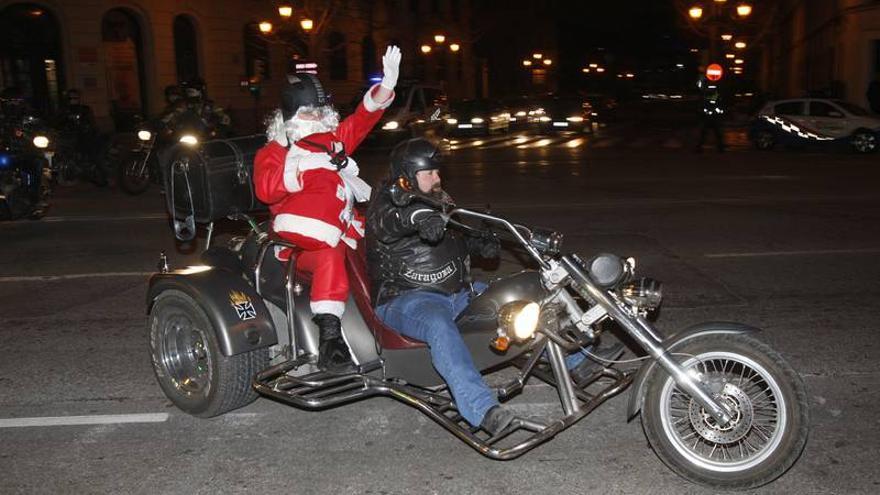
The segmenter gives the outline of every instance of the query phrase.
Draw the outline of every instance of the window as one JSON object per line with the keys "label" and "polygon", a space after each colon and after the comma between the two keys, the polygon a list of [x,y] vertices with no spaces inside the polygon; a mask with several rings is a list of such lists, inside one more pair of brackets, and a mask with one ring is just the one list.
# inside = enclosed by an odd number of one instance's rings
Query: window
{"label": "window", "polygon": [[256,23],[251,23],[245,26],[244,33],[244,48],[245,70],[247,77],[251,80],[255,79],[258,81],[270,78],[270,70],[268,44],[262,36]]}
{"label": "window", "polygon": [[856,105],[843,101],[835,100],[834,103],[846,110],[848,112],[856,116],[867,116],[871,114],[865,109]]}
{"label": "window", "polygon": [[345,80],[348,78],[347,55],[345,36],[339,32],[332,32],[328,37],[328,50],[330,53],[330,68],[329,66],[330,78],[333,80]]}
{"label": "window", "polygon": [[819,117],[842,118],[843,116],[842,112],[830,104],[820,101],[811,101],[809,105],[809,110],[810,116]]}
{"label": "window", "polygon": [[775,113],[778,115],[797,116],[804,115],[804,105],[802,101],[797,101],[793,102],[789,102],[777,104],[774,109]]}
{"label": "window", "polygon": [[199,72],[197,52],[197,40],[195,27],[191,19],[184,15],[177,15],[173,22],[173,30],[175,57],[178,82],[191,80],[199,76]]}

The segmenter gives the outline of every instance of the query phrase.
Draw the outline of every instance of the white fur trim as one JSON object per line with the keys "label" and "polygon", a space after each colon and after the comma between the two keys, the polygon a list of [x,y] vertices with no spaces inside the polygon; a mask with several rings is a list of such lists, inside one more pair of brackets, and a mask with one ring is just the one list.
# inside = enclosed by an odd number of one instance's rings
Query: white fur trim
{"label": "white fur trim", "polygon": [[357,241],[345,235],[344,234],[341,238],[341,239],[347,246],[354,250],[358,249],[357,248]]}
{"label": "white fur trim", "polygon": [[360,221],[356,219],[353,219],[351,225],[359,235],[363,237],[365,234],[365,230],[363,222]]}
{"label": "white fur trim", "polygon": [[310,308],[313,314],[331,314],[341,318],[344,312],[345,306],[345,301],[321,300],[319,301],[310,301]]}
{"label": "white fur trim", "polygon": [[389,107],[393,101],[395,97],[394,91],[389,98],[385,102],[379,103],[375,101],[372,97],[371,93],[380,85],[376,84],[367,91],[364,96],[363,102],[365,109],[369,112],[374,112],[378,110],[383,110]]}
{"label": "white fur trim", "polygon": [[338,243],[342,235],[342,231],[333,225],[320,220],[293,214],[281,213],[276,216],[273,222],[273,227],[276,232],[288,232],[300,234],[323,242],[327,244],[331,247],[335,247]]}
{"label": "white fur trim", "polygon": [[283,176],[283,181],[285,189],[289,192],[293,193],[302,190],[302,184],[300,178],[300,163],[303,157],[289,151],[286,155]]}

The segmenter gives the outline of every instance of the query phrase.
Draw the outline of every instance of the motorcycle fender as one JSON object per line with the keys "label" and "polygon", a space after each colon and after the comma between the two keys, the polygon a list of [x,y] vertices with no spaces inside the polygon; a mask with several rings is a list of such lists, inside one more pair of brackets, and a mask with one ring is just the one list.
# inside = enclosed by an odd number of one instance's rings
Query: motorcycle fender
{"label": "motorcycle fender", "polygon": [[209,270],[196,273],[189,273],[185,270],[154,274],[150,279],[147,297],[147,311],[150,311],[155,300],[165,290],[177,290],[185,293],[191,297],[202,307],[212,324],[223,355],[230,356],[277,344],[277,334],[270,314],[263,301],[256,292],[243,278],[241,274],[229,269],[215,267]]}
{"label": "motorcycle fender", "polygon": [[[740,334],[757,332],[761,329],[744,324],[735,322],[703,322],[691,326],[664,339],[662,346],[668,351],[672,351],[676,347],[696,337],[714,334]],[[633,380],[632,388],[627,407],[627,419],[631,420],[640,410],[643,402],[645,392],[644,387],[645,383],[656,367],[656,360],[650,359],[645,361],[637,372]]]}

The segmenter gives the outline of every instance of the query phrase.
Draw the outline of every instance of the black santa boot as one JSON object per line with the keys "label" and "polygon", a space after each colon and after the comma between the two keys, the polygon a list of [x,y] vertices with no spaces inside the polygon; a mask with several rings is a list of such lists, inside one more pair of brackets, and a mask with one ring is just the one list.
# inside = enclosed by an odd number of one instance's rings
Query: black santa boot
{"label": "black santa boot", "polygon": [[323,370],[337,372],[355,370],[348,347],[342,336],[341,325],[340,319],[336,315],[326,314],[316,314],[312,320],[319,328],[319,346],[318,367]]}

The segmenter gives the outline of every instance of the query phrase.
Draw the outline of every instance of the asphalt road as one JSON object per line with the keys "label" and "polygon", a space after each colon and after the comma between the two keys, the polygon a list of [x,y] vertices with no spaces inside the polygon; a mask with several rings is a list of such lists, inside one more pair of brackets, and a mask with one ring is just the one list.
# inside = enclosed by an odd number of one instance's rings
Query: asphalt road
{"label": "asphalt road", "polygon": [[[374,399],[319,413],[302,411],[263,399],[241,410],[210,420],[191,418],[170,406],[155,382],[146,350],[144,299],[147,274],[155,269],[158,251],[166,250],[174,267],[194,261],[200,247],[175,244],[163,211],[163,197],[155,190],[133,199],[116,190],[81,185],[58,191],[48,218],[0,225],[0,493],[263,493],[279,490],[290,493],[711,493],[669,472],[648,447],[638,420],[624,419],[625,396],[614,398],[573,428],[516,461],[487,461],[416,411],[389,399]],[[663,281],[666,295],[660,326],[666,333],[703,320],[739,320],[765,329],[761,338],[780,350],[805,379],[812,413],[811,437],[803,457],[785,476],[755,493],[876,493],[880,487],[875,461],[880,451],[877,382],[880,375],[875,310],[880,304],[880,200],[878,158],[817,151],[757,153],[736,145],[730,153],[696,155],[662,137],[643,147],[621,138],[612,146],[594,146],[607,135],[591,137],[550,137],[518,142],[460,139],[442,171],[445,185],[461,205],[486,206],[525,223],[544,225],[565,232],[565,249],[587,254],[608,251],[637,257],[638,271]],[[514,405],[527,413],[555,407],[553,389],[535,384]],[[384,152],[367,150],[357,155],[364,175],[373,181],[384,173]],[[91,416],[105,424],[52,426],[50,417]],[[507,252],[496,273],[514,269],[514,257]],[[220,239],[235,229],[222,225]]]}

